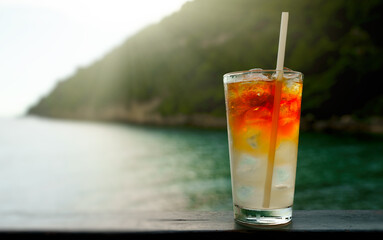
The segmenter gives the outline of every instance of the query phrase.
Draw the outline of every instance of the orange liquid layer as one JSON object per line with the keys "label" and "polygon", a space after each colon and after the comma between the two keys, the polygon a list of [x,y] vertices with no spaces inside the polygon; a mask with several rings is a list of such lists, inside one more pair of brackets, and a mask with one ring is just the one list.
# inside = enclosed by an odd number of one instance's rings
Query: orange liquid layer
{"label": "orange liquid layer", "polygon": [[[257,151],[267,152],[267,149],[270,138],[275,89],[275,81],[248,81],[240,82],[228,83],[226,87],[228,120],[232,139],[235,148],[239,150],[247,150],[249,144],[245,140],[255,136],[258,143],[258,147]],[[281,96],[279,117],[278,121],[277,148],[280,141],[286,139],[298,143],[298,136],[301,106],[302,82],[287,80],[282,81],[282,91]]]}

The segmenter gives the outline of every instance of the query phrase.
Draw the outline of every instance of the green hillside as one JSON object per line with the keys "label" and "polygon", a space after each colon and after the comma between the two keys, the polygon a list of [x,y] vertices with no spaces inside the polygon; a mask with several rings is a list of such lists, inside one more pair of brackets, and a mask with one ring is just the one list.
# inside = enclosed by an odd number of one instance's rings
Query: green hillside
{"label": "green hillside", "polygon": [[169,121],[173,118],[173,123],[183,123],[191,116],[208,116],[219,119],[224,119],[225,111],[222,77],[224,73],[258,67],[269,69],[275,68],[279,34],[281,11],[290,12],[285,61],[285,66],[303,72],[305,76],[302,105],[302,114],[312,114],[319,118],[326,118],[350,114],[361,118],[373,115],[383,115],[383,95],[380,87],[375,87],[380,80],[379,76],[383,66],[382,35],[377,27],[382,21],[383,1],[333,0],[195,0],[184,5],[181,10],[164,19],[160,23],[147,27],[91,65],[80,69],[72,76],[59,82],[52,92],[29,109],[28,113],[53,117],[116,120],[151,123]]}

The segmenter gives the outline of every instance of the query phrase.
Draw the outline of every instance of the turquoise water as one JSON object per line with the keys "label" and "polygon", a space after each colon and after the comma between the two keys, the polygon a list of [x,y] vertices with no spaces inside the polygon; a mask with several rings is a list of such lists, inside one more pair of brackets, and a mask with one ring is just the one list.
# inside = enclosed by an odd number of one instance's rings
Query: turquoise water
{"label": "turquoise water", "polygon": [[[232,205],[227,135],[225,130],[205,130],[178,128],[164,128],[135,126],[123,124],[53,120],[38,118],[0,119],[0,212],[71,212],[75,213],[128,211],[133,210],[232,210]],[[382,156],[383,136],[332,135],[320,133],[301,133],[300,139],[294,209],[383,209],[383,162]]]}
{"label": "turquoise water", "polygon": [[302,133],[300,139],[297,174],[296,185],[295,209],[383,209],[383,138],[378,136],[358,135],[331,135],[316,133]]}

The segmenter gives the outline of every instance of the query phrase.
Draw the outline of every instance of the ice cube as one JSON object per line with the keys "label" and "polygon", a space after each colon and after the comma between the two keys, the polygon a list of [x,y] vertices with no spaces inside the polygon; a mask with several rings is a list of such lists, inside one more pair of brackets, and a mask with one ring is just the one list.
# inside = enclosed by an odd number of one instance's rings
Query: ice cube
{"label": "ice cube", "polygon": [[251,80],[266,80],[264,81],[270,80],[269,77],[261,73],[251,73],[247,75],[248,79]]}
{"label": "ice cube", "polygon": [[247,143],[254,149],[256,149],[258,146],[258,139],[259,133],[257,134],[251,135],[251,136],[247,138]]}
{"label": "ice cube", "polygon": [[276,167],[274,171],[275,171],[274,175],[276,182],[275,180],[275,185],[279,185],[287,182],[290,178],[292,174],[292,171],[290,166],[278,166],[280,167]]}
{"label": "ice cube", "polygon": [[238,164],[236,168],[236,171],[237,175],[241,176],[245,176],[251,177],[247,175],[252,175],[254,174],[257,167],[260,163],[260,160],[253,156],[245,153],[240,155]]}
{"label": "ice cube", "polygon": [[293,179],[294,172],[291,166],[287,165],[283,165],[285,166],[281,166],[275,167],[273,175],[273,180],[272,184],[275,188],[280,190],[290,188],[293,184],[294,177]]}
{"label": "ice cube", "polygon": [[254,188],[250,186],[242,185],[236,187],[236,194],[237,198],[241,201],[249,201],[253,196],[254,192]]}
{"label": "ice cube", "polygon": [[260,71],[264,70],[260,68],[252,68],[254,69],[250,69],[248,74],[246,74],[245,78],[244,76],[244,80],[269,80],[268,76],[265,75],[259,72]]}
{"label": "ice cube", "polygon": [[287,69],[291,71],[292,72],[285,72],[284,74],[284,78],[287,79],[295,79],[299,80],[300,74],[297,72],[295,72],[290,69]]}
{"label": "ice cube", "polygon": [[289,92],[291,94],[299,94],[299,93],[301,89],[301,83],[300,85],[299,80],[298,78],[295,80],[284,81],[283,90],[283,92]]}

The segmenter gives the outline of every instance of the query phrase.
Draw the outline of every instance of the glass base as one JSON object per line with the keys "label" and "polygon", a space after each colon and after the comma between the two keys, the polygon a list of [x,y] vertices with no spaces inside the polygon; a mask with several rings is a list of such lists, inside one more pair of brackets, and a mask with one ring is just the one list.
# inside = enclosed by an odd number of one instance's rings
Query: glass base
{"label": "glass base", "polygon": [[283,208],[279,209],[257,209],[259,210],[251,209],[246,209],[236,205],[234,207],[234,216],[236,221],[240,224],[248,226],[267,226],[280,225],[289,223],[292,219],[292,207]]}

